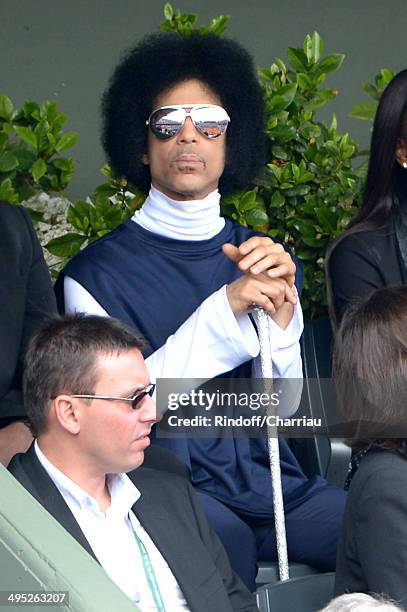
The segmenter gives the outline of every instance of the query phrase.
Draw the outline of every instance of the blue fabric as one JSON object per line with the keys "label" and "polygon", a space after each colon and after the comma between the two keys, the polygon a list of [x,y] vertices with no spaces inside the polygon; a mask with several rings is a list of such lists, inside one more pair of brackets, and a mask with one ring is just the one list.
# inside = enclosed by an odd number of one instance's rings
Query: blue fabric
{"label": "blue fabric", "polygon": [[[85,287],[109,314],[138,329],[149,342],[146,356],[163,345],[167,337],[176,331],[204,299],[224,285],[233,281],[241,274],[236,265],[223,254],[221,247],[226,241],[238,246],[252,235],[262,235],[226,219],[225,228],[214,238],[196,242],[175,240],[154,234],[129,221],[91,245],[70,261],[57,281],[57,296],[61,304],[63,275],[68,275]],[[172,450],[191,467],[193,481],[196,487],[244,515],[256,517],[272,517],[272,501],[266,439],[252,439],[236,438],[202,439],[156,438],[155,442]],[[280,441],[280,447],[284,497],[288,508],[297,506],[320,486],[318,479],[310,481],[306,478],[292,453],[284,441]],[[250,376],[250,362],[232,371],[233,376]],[[297,265],[296,287],[301,292],[302,284],[302,267]]]}
{"label": "blue fabric", "polygon": [[[227,220],[224,229],[212,239],[194,242],[174,240],[156,235],[129,221],[87,248],[71,260],[58,279],[56,289],[59,305],[63,312],[63,276],[68,275],[85,287],[109,314],[136,328],[149,342],[145,356],[162,346],[169,335],[175,332],[180,326],[210,294],[239,277],[240,273],[236,265],[223,254],[221,247],[227,241],[237,246],[252,236],[261,234]],[[233,559],[234,541],[220,525],[224,524],[231,510],[248,524],[268,526],[267,530],[273,529],[272,495],[268,460],[267,443],[265,439],[228,438],[206,439],[157,438],[153,441],[175,452],[191,469],[193,482],[197,490],[221,503],[210,504],[209,519]],[[280,440],[282,481],[286,513],[297,508],[327,487],[327,483],[318,476],[308,481],[285,441]],[[238,571],[249,587],[253,588],[254,561],[247,559],[245,571]],[[228,375],[250,377],[251,362],[247,362]],[[302,267],[297,263],[296,287],[300,293],[302,286]],[[337,524],[341,520],[338,511]]]}

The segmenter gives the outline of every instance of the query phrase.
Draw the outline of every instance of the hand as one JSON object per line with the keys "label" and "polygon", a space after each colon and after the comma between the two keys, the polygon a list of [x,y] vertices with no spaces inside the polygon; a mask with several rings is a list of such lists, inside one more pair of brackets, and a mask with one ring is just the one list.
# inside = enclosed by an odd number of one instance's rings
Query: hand
{"label": "hand", "polygon": [[26,425],[21,421],[19,422],[14,422],[0,429],[0,463],[7,467],[13,456],[18,453],[27,451],[33,440],[32,434]]}
{"label": "hand", "polygon": [[228,243],[224,244],[222,248],[225,255],[235,263],[242,272],[249,272],[255,276],[261,275],[266,276],[266,279],[281,279],[287,284],[285,301],[295,305],[297,301],[297,296],[294,287],[296,267],[289,253],[286,252],[281,244],[275,243],[268,237],[260,237],[254,236],[244,242],[238,247]]}
{"label": "hand", "polygon": [[287,291],[292,291],[284,280],[279,279],[271,280],[263,274],[256,276],[246,273],[232,283],[227,286],[226,291],[228,300],[231,308],[235,315],[243,314],[251,310],[256,306],[262,307],[267,312],[271,315],[275,315],[278,310],[282,307],[286,300]]}

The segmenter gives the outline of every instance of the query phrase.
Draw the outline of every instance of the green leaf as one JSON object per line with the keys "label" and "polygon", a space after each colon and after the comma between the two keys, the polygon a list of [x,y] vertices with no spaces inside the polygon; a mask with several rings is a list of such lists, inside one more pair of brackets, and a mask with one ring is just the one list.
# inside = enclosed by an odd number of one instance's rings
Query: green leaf
{"label": "green leaf", "polygon": [[17,159],[20,167],[19,170],[21,170],[26,173],[31,167],[37,158],[34,152],[24,149],[16,149],[13,153]]}
{"label": "green leaf", "polygon": [[300,72],[301,73],[297,73],[297,82],[299,87],[308,91],[313,89],[313,83],[311,79],[307,74]]}
{"label": "green leaf", "polygon": [[322,229],[327,233],[331,235],[335,232],[337,225],[337,214],[328,208],[321,208],[316,208],[315,213]]}
{"label": "green leaf", "polygon": [[238,209],[241,211],[247,211],[255,207],[256,205],[256,192],[254,191],[249,191],[245,193],[244,194],[238,204]]}
{"label": "green leaf", "polygon": [[364,82],[363,85],[363,89],[369,96],[378,101],[380,97],[381,94],[375,86],[368,82]]}
{"label": "green leaf", "polygon": [[11,119],[14,110],[12,101],[11,100],[8,96],[4,94],[0,94],[0,117],[8,121]]}
{"label": "green leaf", "polygon": [[70,172],[74,170],[74,163],[72,159],[62,158],[54,158],[50,163],[52,164],[51,165],[58,169],[63,171]]}
{"label": "green leaf", "polygon": [[244,217],[249,226],[256,227],[266,225],[268,224],[269,220],[268,216],[264,210],[258,209],[254,209],[245,213]]}
{"label": "green leaf", "polygon": [[271,198],[270,202],[270,206],[273,208],[279,208],[283,206],[285,202],[285,198],[284,196],[279,190],[275,190]]}
{"label": "green leaf", "polygon": [[79,234],[70,232],[62,236],[54,239],[47,243],[44,247],[52,254],[61,257],[72,257],[79,252],[82,245],[86,241],[86,236]]}
{"label": "green leaf", "polygon": [[67,132],[62,135],[62,136],[57,142],[55,146],[55,150],[58,152],[61,152],[75,145],[78,137],[76,133],[72,132]]}
{"label": "green leaf", "polygon": [[31,173],[35,181],[37,181],[46,173],[47,169],[47,165],[43,159],[39,159],[34,162],[34,163],[31,170]]}
{"label": "green leaf", "polygon": [[14,154],[9,151],[4,151],[0,156],[0,172],[10,172],[17,168],[19,164],[18,160]]}
{"label": "green leaf", "polygon": [[324,75],[332,72],[338,69],[342,64],[345,58],[345,54],[330,54],[316,64],[312,70],[312,75],[317,76]]}
{"label": "green leaf", "polygon": [[220,15],[220,16],[213,18],[209,24],[205,29],[206,33],[211,33],[219,36],[225,32],[227,28],[228,23],[230,19],[230,16],[224,15]]}
{"label": "green leaf", "polygon": [[87,232],[89,225],[89,210],[92,205],[88,202],[79,200],[69,207],[67,214],[67,219],[70,224],[76,228],[82,231]]}
{"label": "green leaf", "polygon": [[377,107],[377,103],[367,102],[363,102],[357,104],[353,106],[351,111],[349,114],[350,117],[363,120],[373,121],[376,111]]}
{"label": "green leaf", "polygon": [[312,54],[312,59],[314,63],[318,62],[322,54],[324,49],[324,45],[322,37],[320,36],[318,32],[314,31],[312,38],[311,46]]}
{"label": "green leaf", "polygon": [[35,135],[31,128],[27,127],[19,126],[15,126],[14,129],[15,131],[21,139],[24,142],[29,145],[36,151],[37,151],[37,140]]}
{"label": "green leaf", "polygon": [[173,17],[173,9],[171,4],[167,2],[164,6],[164,16],[167,20],[171,21]]}
{"label": "green leaf", "polygon": [[287,57],[289,62],[294,69],[302,72],[307,71],[308,63],[307,57],[304,52],[300,49],[291,47],[288,47],[287,53]]}
{"label": "green leaf", "polygon": [[281,111],[289,106],[294,99],[297,92],[297,83],[289,83],[288,85],[284,85],[274,94],[271,97],[268,104],[272,110],[272,111],[277,112]]}
{"label": "green leaf", "polygon": [[14,188],[10,179],[11,178],[5,178],[0,184],[0,200],[4,200],[10,203],[14,204],[19,202],[19,198],[17,193]]}

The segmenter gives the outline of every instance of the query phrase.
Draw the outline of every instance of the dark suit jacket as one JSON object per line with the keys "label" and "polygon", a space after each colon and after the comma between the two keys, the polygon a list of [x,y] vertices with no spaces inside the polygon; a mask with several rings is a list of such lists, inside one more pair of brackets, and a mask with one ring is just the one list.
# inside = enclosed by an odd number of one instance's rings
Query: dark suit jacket
{"label": "dark suit jacket", "polygon": [[341,536],[339,540],[336,572],[335,595],[347,592],[368,592],[383,593],[407,606],[407,461],[395,452],[377,450],[369,452],[362,460],[352,481],[347,499]]}
{"label": "dark suit jacket", "polygon": [[47,267],[43,258],[42,251],[28,213],[23,207],[15,206],[0,202],[0,427],[25,417],[21,391],[21,362],[25,347],[30,337],[44,319],[57,311],[50,278]]}
{"label": "dark suit jacket", "polygon": [[[207,612],[211,610],[222,612],[238,611],[253,612],[257,610],[254,596],[248,592],[241,581],[231,568],[225,551],[216,535],[209,526],[193,490],[187,479],[174,474],[161,472],[153,469],[141,467],[128,474],[132,481],[143,494],[133,507],[134,512],[166,560],[181,588],[192,612]],[[16,455],[9,466],[9,470],[21,483],[63,526],[87,551],[91,556],[95,557],[89,544],[65,501],[38,460],[33,445],[27,453]]]}
{"label": "dark suit jacket", "polygon": [[345,236],[334,248],[329,259],[328,272],[331,286],[334,309],[339,322],[347,306],[355,299],[366,296],[376,289],[407,284],[407,271],[402,258],[394,226],[394,222],[390,220],[387,227],[376,230],[356,232]]}

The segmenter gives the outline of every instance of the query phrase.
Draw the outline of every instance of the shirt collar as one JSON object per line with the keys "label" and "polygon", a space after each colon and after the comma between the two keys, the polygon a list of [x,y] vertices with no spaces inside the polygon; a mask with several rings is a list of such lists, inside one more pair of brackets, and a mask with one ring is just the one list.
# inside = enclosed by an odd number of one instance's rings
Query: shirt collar
{"label": "shirt collar", "polygon": [[[80,487],[60,470],[46,457],[35,440],[34,447],[38,459],[54,483],[65,499],[71,501],[78,509],[82,510],[86,509],[92,511],[96,514],[101,514],[97,501]],[[141,493],[126,474],[121,473],[107,475],[107,483],[111,496],[111,505],[108,509],[107,514],[119,517],[127,516],[132,507],[140,497]]]}
{"label": "shirt collar", "polygon": [[145,229],[159,235],[174,239],[195,241],[209,239],[218,234],[225,225],[225,220],[220,215],[220,195],[218,190],[213,191],[201,200],[178,201],[170,198],[152,186],[149,194],[142,207],[134,213],[132,220]]}

